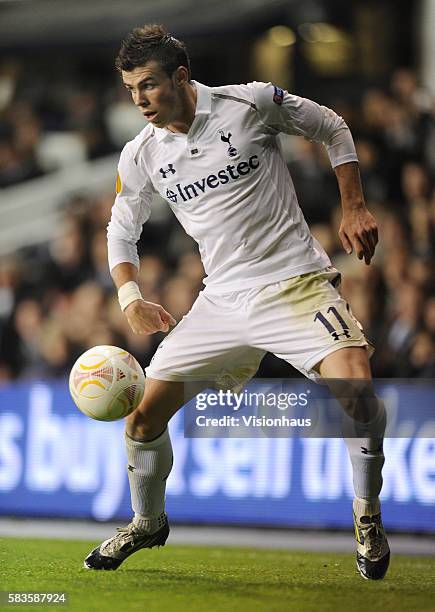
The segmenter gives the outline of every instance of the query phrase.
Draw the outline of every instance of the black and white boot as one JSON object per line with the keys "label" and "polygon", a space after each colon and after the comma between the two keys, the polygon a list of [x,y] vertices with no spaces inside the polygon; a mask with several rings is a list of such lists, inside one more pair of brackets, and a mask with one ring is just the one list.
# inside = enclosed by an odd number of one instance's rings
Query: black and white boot
{"label": "black and white boot", "polygon": [[378,498],[370,502],[364,499],[355,498],[353,502],[353,511],[354,517],[355,535],[357,543],[357,568],[362,577],[366,579],[378,580],[384,578],[389,566],[390,555],[390,551],[381,517],[380,503]]}
{"label": "black and white boot", "polygon": [[88,555],[84,561],[84,567],[87,569],[102,570],[116,570],[126,558],[142,548],[151,548],[157,546],[164,546],[169,534],[169,526],[166,514],[163,514],[159,519],[159,529],[153,533],[139,530],[133,522],[126,527],[117,529],[117,534],[111,538],[105,541]]}

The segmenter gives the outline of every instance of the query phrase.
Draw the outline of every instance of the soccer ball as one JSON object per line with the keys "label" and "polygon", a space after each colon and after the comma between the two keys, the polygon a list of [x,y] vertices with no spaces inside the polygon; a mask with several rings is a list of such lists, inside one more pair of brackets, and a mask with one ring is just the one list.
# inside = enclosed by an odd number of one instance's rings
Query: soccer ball
{"label": "soccer ball", "polygon": [[97,346],[88,350],[79,357],[72,368],[69,379],[69,389],[74,402],[80,411],[91,418],[102,421],[113,421],[123,418],[135,410],[139,404],[143,396],[145,384],[145,378],[143,370],[135,358],[125,350],[114,346]]}

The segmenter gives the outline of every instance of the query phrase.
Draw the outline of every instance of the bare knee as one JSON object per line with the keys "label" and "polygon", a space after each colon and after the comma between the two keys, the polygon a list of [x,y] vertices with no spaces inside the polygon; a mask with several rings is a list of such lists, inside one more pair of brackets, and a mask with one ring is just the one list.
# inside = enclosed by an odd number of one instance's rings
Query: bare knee
{"label": "bare knee", "polygon": [[163,432],[166,427],[168,422],[163,419],[155,418],[154,416],[138,409],[126,418],[126,432],[132,439],[147,441],[156,438],[159,434]]}
{"label": "bare knee", "polygon": [[141,440],[151,440],[155,438],[164,431],[170,419],[184,403],[183,385],[179,383],[149,379],[147,379],[145,389],[144,396],[138,408],[130,415],[126,418],[126,431],[128,435],[134,439]]}
{"label": "bare knee", "polygon": [[367,351],[366,347],[350,347],[340,349],[326,356],[316,367],[323,378],[330,379],[336,378],[343,379],[354,379],[371,380],[371,373]]}
{"label": "bare knee", "polygon": [[325,379],[332,393],[339,402],[347,414],[359,422],[366,423],[372,420],[377,413],[378,407],[378,402],[374,391],[368,357],[366,349],[361,347],[349,347],[337,351],[328,356],[317,366],[321,376]]}

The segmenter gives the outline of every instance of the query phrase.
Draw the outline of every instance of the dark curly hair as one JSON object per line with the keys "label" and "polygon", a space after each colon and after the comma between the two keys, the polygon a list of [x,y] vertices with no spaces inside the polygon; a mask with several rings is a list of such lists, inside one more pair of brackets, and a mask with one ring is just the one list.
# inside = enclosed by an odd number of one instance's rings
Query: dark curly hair
{"label": "dark curly hair", "polygon": [[131,71],[137,67],[143,66],[151,60],[157,61],[170,78],[173,73],[179,66],[183,66],[187,68],[190,80],[190,61],[184,43],[167,33],[163,26],[154,24],[136,28],[131,31],[122,42],[115,64],[116,68],[120,71]]}

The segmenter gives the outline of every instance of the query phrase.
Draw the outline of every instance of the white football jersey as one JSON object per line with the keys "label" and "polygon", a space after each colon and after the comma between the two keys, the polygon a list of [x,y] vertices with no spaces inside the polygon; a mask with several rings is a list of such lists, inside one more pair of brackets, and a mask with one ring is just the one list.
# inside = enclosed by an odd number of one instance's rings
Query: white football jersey
{"label": "white football jersey", "polygon": [[186,231],[198,244],[206,275],[204,282],[210,290],[224,292],[256,287],[324,268],[330,265],[329,257],[311,234],[299,206],[293,184],[277,140],[279,133],[298,135],[325,144],[333,167],[357,160],[352,136],[343,119],[331,110],[312,101],[291,94],[271,84],[257,82],[219,87],[209,87],[193,81],[197,91],[196,115],[188,134],[174,133],[148,124],[135,139],[126,144],[120,156],[118,190],[108,230],[109,264],[111,269],[121,262],[139,263],[136,246],[144,223],[149,218],[153,190],[157,191],[167,202]]}

